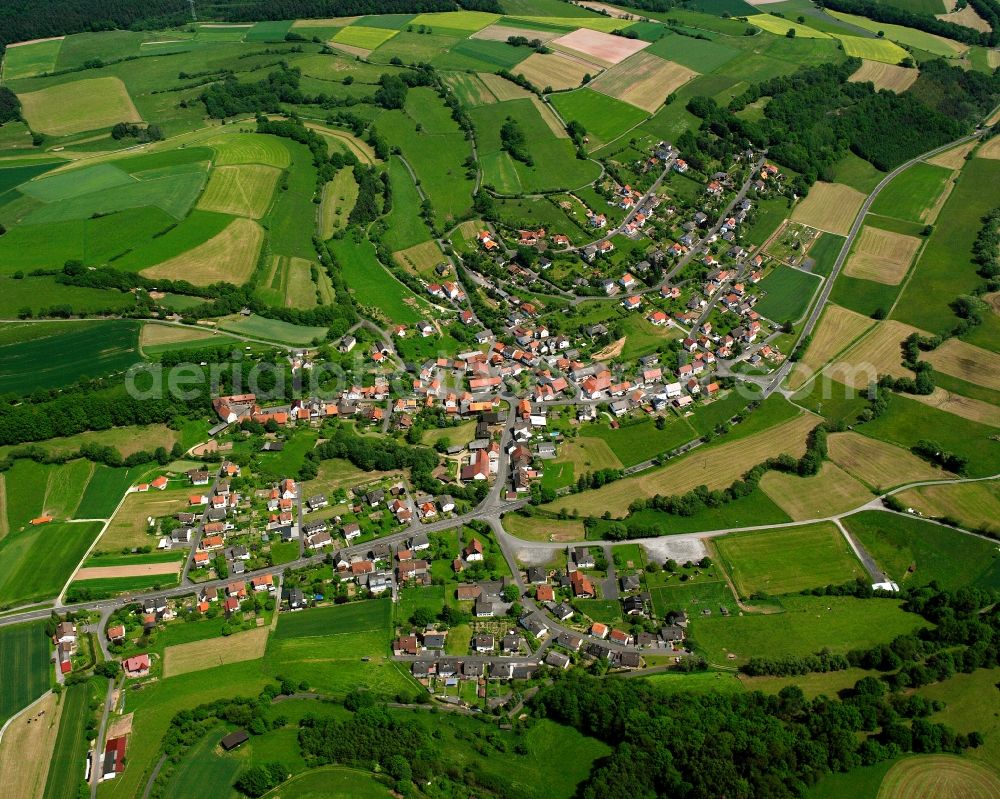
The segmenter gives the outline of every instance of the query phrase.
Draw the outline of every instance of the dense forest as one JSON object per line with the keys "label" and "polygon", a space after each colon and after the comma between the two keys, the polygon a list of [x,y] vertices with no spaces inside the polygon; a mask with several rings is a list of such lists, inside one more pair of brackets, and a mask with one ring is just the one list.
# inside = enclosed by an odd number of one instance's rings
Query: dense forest
{"label": "dense forest", "polygon": [[[959,138],[1000,98],[1000,76],[968,72],[937,59],[921,65],[924,74],[911,91],[899,95],[886,91],[876,92],[871,84],[848,82],[861,63],[852,57],[841,64],[823,64],[753,85],[724,108],[708,97],[695,97],[688,104],[689,111],[704,120],[700,134],[686,133],[676,142],[681,149],[697,158],[701,149],[727,147],[734,150],[748,143],[768,148],[770,157],[800,173],[806,184],[833,177],[833,165],[850,150],[885,172],[924,152]],[[739,111],[762,97],[770,97],[763,119],[755,122],[743,120],[729,112]]]}
{"label": "dense forest", "polygon": [[190,21],[193,6],[200,20],[244,21],[334,17],[373,14],[414,13],[455,10],[459,7],[501,13],[497,0],[415,0],[210,0],[190,2],[186,0],[5,0],[0,5],[0,50],[9,43],[82,32],[121,29],[154,29],[183,24]]}
{"label": "dense forest", "polygon": [[786,687],[778,694],[664,693],[646,680],[601,680],[574,669],[543,689],[531,700],[536,709],[549,717],[601,739],[615,749],[610,756],[597,763],[577,794],[584,799],[639,799],[656,796],[687,797],[735,797],[769,799],[801,796],[804,789],[829,772],[845,771],[893,758],[904,752],[957,752],[982,742],[979,733],[959,734],[947,726],[926,721],[932,704],[887,693],[886,685],[874,678],[862,678],[842,701],[823,696],[809,701],[797,686]]}

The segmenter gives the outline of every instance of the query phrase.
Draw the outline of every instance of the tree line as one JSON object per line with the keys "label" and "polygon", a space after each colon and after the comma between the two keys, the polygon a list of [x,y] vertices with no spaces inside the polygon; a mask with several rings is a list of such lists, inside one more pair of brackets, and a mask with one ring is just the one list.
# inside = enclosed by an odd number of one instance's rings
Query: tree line
{"label": "tree line", "polygon": [[988,22],[992,23],[992,31],[981,32],[965,26],[939,19],[930,14],[917,13],[895,5],[868,0],[822,0],[821,5],[839,12],[863,16],[878,22],[901,25],[969,44],[987,47],[995,46],[1000,40],[1000,5],[994,0],[968,0],[969,4]]}

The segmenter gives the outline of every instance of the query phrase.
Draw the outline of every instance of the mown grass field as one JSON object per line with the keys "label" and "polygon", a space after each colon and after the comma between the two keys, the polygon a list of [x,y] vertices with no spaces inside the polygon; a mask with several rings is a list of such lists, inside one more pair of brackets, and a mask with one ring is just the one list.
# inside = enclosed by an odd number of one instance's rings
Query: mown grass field
{"label": "mown grass field", "polygon": [[883,491],[902,484],[924,480],[944,479],[952,476],[921,459],[904,448],[863,435],[857,432],[841,432],[828,435],[828,451],[832,461],[866,484],[877,490]]}
{"label": "mown grass field", "polygon": [[228,331],[260,339],[302,346],[309,345],[316,338],[324,338],[326,334],[326,328],[297,325],[280,320],[254,315],[248,317],[228,318],[221,321],[219,327]]}
{"label": "mown grass field", "polygon": [[923,585],[936,580],[943,588],[953,589],[963,585],[971,585],[995,589],[1000,585],[1000,558],[995,545],[983,539],[970,536],[947,527],[911,517],[877,511],[866,511],[844,518],[844,524],[894,581],[902,585]]}
{"label": "mown grass field", "polygon": [[39,336],[0,347],[0,392],[29,393],[37,388],[56,388],[70,385],[80,379],[104,376],[123,372],[138,360],[138,323],[114,320],[71,323],[39,327]]}
{"label": "mown grass field", "polygon": [[[184,757],[176,766],[165,786],[165,794],[172,796],[189,796],[198,795],[224,797],[229,796],[234,792],[232,787],[243,764],[242,752],[223,754],[219,745],[221,738],[231,730],[221,726],[209,731],[186,752]],[[284,795],[284,784],[281,791]]]}
{"label": "mown grass field", "polygon": [[952,755],[927,755],[905,758],[893,765],[886,774],[879,788],[878,799],[916,799],[929,796],[958,798],[963,797],[988,797],[1000,794],[1000,778],[994,770],[965,758]]}
{"label": "mown grass field", "polygon": [[133,102],[125,85],[119,78],[107,76],[60,83],[36,91],[19,94],[25,118],[34,130],[56,136],[110,127],[118,122],[141,122],[141,117]]}
{"label": "mown grass field", "polygon": [[392,194],[392,207],[385,219],[387,228],[384,239],[387,246],[394,251],[402,250],[428,240],[432,235],[420,215],[421,200],[413,181],[404,164],[398,157],[390,158],[388,169]]}
{"label": "mown grass field", "polygon": [[863,193],[845,185],[818,181],[810,190],[808,195],[797,204],[791,215],[792,219],[814,228],[839,235],[847,235],[864,201],[865,197]]}
{"label": "mown grass field", "polygon": [[968,733],[975,729],[985,737],[984,745],[974,750],[969,750],[966,755],[970,760],[991,767],[996,777],[996,765],[1000,756],[1000,719],[994,711],[994,704],[982,700],[991,694],[1000,678],[1000,668],[978,670],[970,674],[958,674],[948,680],[924,687],[919,691],[922,696],[942,702],[945,706],[943,710],[931,716],[930,721],[948,724],[959,732]]}
{"label": "mown grass field", "polygon": [[711,664],[741,665],[753,656],[781,657],[787,655],[805,656],[826,648],[836,653],[890,641],[898,635],[909,634],[926,625],[921,617],[902,611],[895,600],[862,600],[851,597],[813,597],[791,595],[780,599],[785,612],[765,615],[749,614],[722,617],[718,612],[704,618],[697,615],[692,619],[689,631]]}
{"label": "mown grass field", "polygon": [[263,656],[267,643],[268,627],[259,627],[227,636],[223,636],[169,646],[164,651],[164,677],[170,677],[191,672],[204,670],[242,661],[255,660]]}
{"label": "mown grass field", "polygon": [[985,529],[1000,533],[1000,485],[996,481],[918,487],[901,492],[896,497],[907,506],[912,507],[927,516],[936,517],[946,517],[956,520],[968,529]]}
{"label": "mown grass field", "polygon": [[392,606],[388,598],[328,608],[314,609],[281,617],[276,632],[270,639],[264,659],[264,668],[288,675],[292,680],[307,680],[314,689],[339,695],[361,686],[386,697],[409,691],[414,685],[406,669],[389,658],[389,639],[391,635]]}
{"label": "mown grass field", "polygon": [[40,696],[49,688],[52,677],[52,667],[49,661],[50,643],[45,634],[43,621],[0,628],[0,673],[7,675],[17,675],[17,679],[4,679],[0,688],[0,725]]}
{"label": "mown grass field", "polygon": [[[594,163],[577,159],[573,145],[568,139],[556,138],[531,100],[522,99],[482,106],[471,110],[470,114],[477,129],[479,151],[484,171],[484,182],[492,184],[501,193],[516,194],[524,192],[579,187],[595,179],[599,171]],[[524,134],[534,164],[530,167],[514,159],[501,149],[500,128],[508,117],[516,120]]]}
{"label": "mown grass field", "polygon": [[98,464],[85,490],[77,509],[77,515],[81,518],[107,518],[115,509],[129,487],[137,476],[140,469],[112,468]]}
{"label": "mown grass field", "polygon": [[830,303],[825,309],[811,341],[804,355],[794,369],[788,380],[790,387],[798,388],[819,369],[838,353],[842,351],[874,324],[872,319]]}
{"label": "mown grass field", "polygon": [[779,322],[799,320],[807,311],[814,295],[820,285],[820,281],[810,273],[782,265],[779,265],[758,284],[759,291],[768,293],[754,307],[758,312],[768,318]]}
{"label": "mown grass field", "polygon": [[804,477],[771,471],[763,477],[760,484],[761,489],[794,520],[823,518],[857,508],[871,500],[872,494],[866,487],[833,463],[824,463],[816,476]]}
{"label": "mown grass field", "polygon": [[556,94],[551,97],[551,102],[567,122],[575,120],[582,124],[594,144],[605,144],[612,141],[643,121],[648,114],[643,110],[590,89],[584,88],[576,91]]}
{"label": "mown grass field", "polygon": [[[345,168],[339,171],[333,180],[324,185],[320,215],[320,234],[323,239],[327,239],[337,230],[346,226],[347,220],[356,202],[358,194],[358,187],[351,170]],[[399,200],[394,191],[394,202]]]}
{"label": "mown grass field", "polygon": [[15,46],[8,46],[3,61],[3,77],[6,82],[34,76],[54,70],[60,49],[63,43],[63,37],[56,38]]}
{"label": "mown grass field", "polygon": [[831,521],[797,527],[740,533],[719,537],[713,542],[741,596],[748,597],[757,592],[775,595],[790,593],[804,589],[844,583],[865,574],[863,567],[854,555],[836,526]]}
{"label": "mown grass field", "polygon": [[280,176],[280,172],[277,168],[253,164],[235,166],[219,167],[213,170],[206,189],[199,202],[199,207],[205,210],[259,219],[263,217],[269,207],[274,189]]}
{"label": "mown grass field", "polygon": [[658,616],[664,617],[672,611],[684,611],[692,618],[700,614],[701,610],[708,609],[717,614],[721,606],[734,610],[735,598],[729,584],[724,579],[710,578],[702,579],[697,577],[685,582],[672,582],[668,584],[650,586],[649,590],[655,611]]}
{"label": "mown grass field", "polygon": [[844,274],[852,277],[889,285],[898,285],[903,280],[923,242],[921,238],[891,231],[870,225],[864,225],[844,268]]}
{"label": "mown grass field", "polygon": [[907,169],[891,181],[879,194],[871,208],[873,213],[916,222],[926,222],[928,211],[933,207],[952,174],[951,170],[928,163],[920,162]]}

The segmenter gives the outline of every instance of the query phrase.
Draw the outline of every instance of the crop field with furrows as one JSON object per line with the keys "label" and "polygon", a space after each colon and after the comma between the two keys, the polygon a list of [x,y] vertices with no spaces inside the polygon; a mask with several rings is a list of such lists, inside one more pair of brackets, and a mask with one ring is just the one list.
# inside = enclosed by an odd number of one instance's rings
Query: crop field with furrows
{"label": "crop field with furrows", "polygon": [[264,216],[270,204],[273,192],[281,173],[277,168],[259,165],[237,165],[220,167],[213,170],[206,189],[199,202],[199,207],[205,210],[258,219]]}
{"label": "crop field with furrows", "polygon": [[647,52],[640,52],[600,76],[589,85],[594,89],[653,113],[663,104],[666,98],[698,74],[692,70]]}
{"label": "crop field with furrows", "polygon": [[142,118],[135,106],[124,83],[118,77],[101,77],[63,83],[19,95],[25,118],[34,130],[54,136],[59,136],[102,128],[108,128],[119,122],[141,122]]}
{"label": "crop field with furrows", "polygon": [[45,634],[44,623],[34,623],[0,628],[0,671],[6,675],[17,675],[17,679],[5,679],[0,687],[0,725],[44,693],[49,687],[51,666],[49,654],[50,642]]}
{"label": "crop field with furrows", "polygon": [[0,346],[0,391],[13,391],[29,393],[36,388],[50,388],[68,385],[80,378],[95,377],[123,372],[138,360],[138,323],[115,320],[59,324],[55,326],[40,325],[28,331],[37,334],[21,341]]}
{"label": "crop field with furrows", "polygon": [[897,285],[901,283],[922,244],[922,240],[917,237],[889,231],[868,225],[863,227],[853,251],[844,268],[844,274],[889,285]]}
{"label": "crop field with furrows", "polygon": [[533,53],[515,67],[513,71],[527,79],[531,84],[543,89],[550,87],[555,90],[571,89],[580,86],[585,76],[593,73],[596,69],[586,62],[558,52],[554,52],[547,54]]}

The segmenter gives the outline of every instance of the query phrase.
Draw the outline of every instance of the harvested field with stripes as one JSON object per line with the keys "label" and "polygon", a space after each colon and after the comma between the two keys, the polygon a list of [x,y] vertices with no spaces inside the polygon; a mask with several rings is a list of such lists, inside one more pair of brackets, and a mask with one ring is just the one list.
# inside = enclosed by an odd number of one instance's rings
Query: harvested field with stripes
{"label": "harvested field with stripes", "polygon": [[871,438],[855,432],[830,433],[827,440],[829,456],[833,462],[874,489],[883,491],[899,485],[926,480],[953,478],[951,473],[938,469],[901,447]]}
{"label": "harvested field with stripes", "polygon": [[924,404],[969,420],[986,424],[996,427],[1000,427],[1000,407],[987,402],[967,397],[944,389],[940,387],[936,387],[930,395],[913,395],[912,398]]}
{"label": "harvested field with stripes", "polygon": [[510,25],[492,24],[472,34],[469,38],[505,42],[508,38],[521,36],[526,38],[530,41],[536,39],[542,42],[547,42],[559,36],[558,32],[516,27]]}
{"label": "harvested field with stripes", "polygon": [[788,380],[789,387],[797,390],[812,374],[871,327],[875,323],[870,318],[830,303],[823,314],[804,356],[795,367]]}
{"label": "harvested field with stripes", "polygon": [[901,342],[914,332],[927,336],[926,332],[894,320],[881,323],[839,359],[837,364],[832,365],[824,371],[832,378],[854,388],[866,388],[881,375],[888,374],[894,377],[912,377],[913,373],[902,365]]}
{"label": "harvested field with stripes", "polygon": [[853,251],[844,268],[844,275],[869,280],[888,285],[898,285],[905,276],[922,243],[920,238],[869,226],[864,226]]}
{"label": "harvested field with stripes", "polygon": [[795,521],[822,518],[848,511],[863,505],[872,498],[871,492],[861,483],[833,463],[825,462],[817,475],[803,478],[796,475],[774,472],[767,473],[761,480],[760,487],[772,500]]}
{"label": "harvested field with stripes", "polygon": [[980,142],[975,139],[945,151],[927,160],[928,163],[954,170],[960,169],[964,166],[966,157],[971,150]]}
{"label": "harvested field with stripes", "polygon": [[712,489],[725,488],[751,468],[769,458],[783,453],[798,457],[805,453],[807,435],[819,422],[819,418],[810,414],[803,415],[761,432],[739,440],[713,447],[700,447],[689,455],[664,467],[633,477],[623,479],[602,488],[561,498],[543,508],[552,511],[578,511],[581,516],[592,515],[599,516],[608,510],[616,518],[625,517],[632,499],[660,495],[680,494],[703,484]]}
{"label": "harvested field with stripes", "polygon": [[866,197],[862,192],[845,185],[818,181],[813,186],[806,197],[796,205],[792,213],[792,219],[817,229],[843,236],[847,235]]}
{"label": "harvested field with stripes", "polygon": [[584,61],[559,52],[546,54],[534,53],[511,70],[523,76],[534,85],[542,89],[549,87],[558,90],[575,88],[581,85],[584,76],[596,72],[599,68]]}
{"label": "harvested field with stripes", "polygon": [[265,625],[258,628],[224,637],[213,638],[167,647],[164,652],[164,677],[170,677],[191,672],[213,668],[223,665],[260,658],[264,655],[269,630]]}
{"label": "harvested field with stripes", "polygon": [[916,80],[919,74],[917,69],[903,67],[878,61],[863,60],[862,66],[850,78],[850,82],[872,82],[877,90],[887,89],[899,93],[906,91]]}
{"label": "harvested field with stripes", "polygon": [[1000,481],[988,481],[924,486],[903,491],[896,495],[899,500],[909,507],[914,508],[927,516],[936,517],[947,517],[958,520],[962,525],[971,528],[986,528],[1000,532]]}
{"label": "harvested field with stripes", "polygon": [[932,364],[936,370],[960,379],[995,390],[1000,392],[1000,355],[952,337],[932,351],[921,356]]}
{"label": "harvested field with stripes", "polygon": [[263,238],[263,230],[255,221],[240,218],[234,220],[221,232],[206,242],[183,254],[143,270],[140,274],[152,278],[183,279],[200,286],[222,281],[240,285],[246,282],[253,272]]}
{"label": "harvested field with stripes", "polygon": [[593,89],[653,113],[663,104],[667,96],[698,75],[692,70],[649,53],[640,52],[600,76],[589,85]]}
{"label": "harvested field with stripes", "polygon": [[281,171],[274,167],[255,164],[219,167],[212,171],[207,187],[198,204],[199,209],[258,219],[262,218],[267,211]]}
{"label": "harvested field with stripes", "polygon": [[1000,777],[987,766],[965,758],[951,755],[926,755],[914,757],[908,757],[895,764],[884,777],[879,788],[878,799],[996,799],[1000,794]]}

